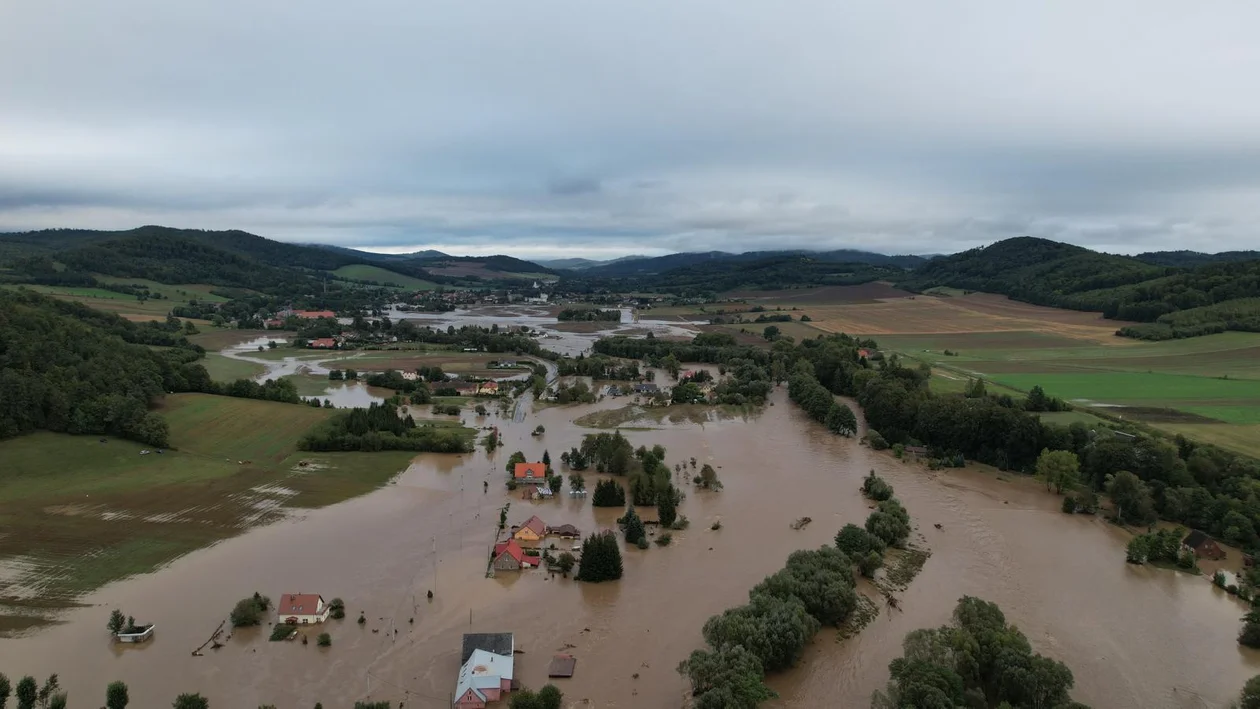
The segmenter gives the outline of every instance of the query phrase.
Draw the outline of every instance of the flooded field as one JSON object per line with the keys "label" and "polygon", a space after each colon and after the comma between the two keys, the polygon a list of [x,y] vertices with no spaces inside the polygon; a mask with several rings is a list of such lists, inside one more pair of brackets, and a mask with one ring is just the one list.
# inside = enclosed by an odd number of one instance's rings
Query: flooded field
{"label": "flooded field", "polygon": [[[687,497],[679,510],[693,522],[669,547],[626,551],[623,581],[589,586],[534,571],[484,577],[500,506],[510,501],[509,525],[539,514],[548,524],[573,523],[585,532],[613,525],[620,509],[594,509],[587,498],[531,503],[505,491],[503,465],[515,449],[536,460],[548,448],[555,459],[588,432],[569,423],[575,418],[625,404],[611,399],[590,406],[548,407],[515,420],[489,417],[506,439],[496,454],[420,455],[394,483],[357,499],[295,516],[185,556],[163,570],[104,587],[63,616],[64,624],[0,642],[0,665],[9,676],[58,672],[75,705],[97,701],[110,680],[127,681],[135,707],[167,706],[178,692],[202,692],[214,706],[344,707],[366,697],[404,702],[406,707],[447,707],[455,683],[462,632],[515,632],[518,676],[526,686],[541,686],[551,654],[564,650],[579,658],[574,679],[558,681],[569,705],[600,707],[667,707],[680,705],[688,686],[673,668],[702,642],[700,628],[707,617],[744,601],[748,590],[796,549],[825,545],[845,522],[862,522],[868,509],[856,488],[872,468],[894,485],[933,556],[902,598],[902,612],[884,610],[858,636],[842,643],[820,632],[799,668],[771,679],[781,706],[867,706],[908,630],[945,624],[958,596],[971,593],[997,602],[1039,650],[1066,662],[1077,676],[1074,697],[1095,707],[1219,707],[1260,669],[1260,657],[1234,642],[1244,607],[1198,577],[1124,564],[1124,533],[1098,520],[1060,514],[1057,499],[1026,482],[973,471],[929,473],[825,432],[788,403],[781,389],[759,415],[625,432],[632,442],[667,446],[669,466],[693,457],[716,466],[726,490],[703,493],[681,483]],[[274,598],[291,591],[345,598],[348,619],[329,623],[332,647],[267,641],[267,626],[234,633],[222,648],[192,657],[240,598],[256,590]],[[103,624],[114,607],[158,626],[154,641],[126,648],[110,644]],[[798,532],[788,526],[801,515],[815,521]],[[538,439],[528,434],[539,423],[548,431]]]}

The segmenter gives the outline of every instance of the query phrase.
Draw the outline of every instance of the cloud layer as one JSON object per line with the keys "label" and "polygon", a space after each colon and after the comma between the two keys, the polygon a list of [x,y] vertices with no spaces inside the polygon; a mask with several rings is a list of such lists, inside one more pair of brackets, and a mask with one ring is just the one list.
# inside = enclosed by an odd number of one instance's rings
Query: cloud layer
{"label": "cloud layer", "polygon": [[203,228],[241,228],[275,238],[385,249],[436,248],[462,253],[601,257],[682,250],[859,247],[891,252],[948,252],[1024,233],[1120,252],[1176,248],[1215,250],[1260,247],[1260,41],[1260,5],[1149,1],[1014,3],[997,0],[944,3],[659,1],[478,3],[379,0],[336,2],[114,0],[111,4],[46,0],[0,4],[0,230],[58,227],[127,228],[147,223]]}

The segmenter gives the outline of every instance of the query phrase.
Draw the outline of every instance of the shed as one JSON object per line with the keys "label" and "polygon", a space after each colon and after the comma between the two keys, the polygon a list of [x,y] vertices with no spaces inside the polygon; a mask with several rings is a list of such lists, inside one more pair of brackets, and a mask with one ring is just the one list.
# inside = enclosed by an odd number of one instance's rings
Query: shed
{"label": "shed", "polygon": [[573,676],[577,659],[571,655],[565,654],[558,654],[553,657],[549,666],[548,673],[548,678],[569,678]]}

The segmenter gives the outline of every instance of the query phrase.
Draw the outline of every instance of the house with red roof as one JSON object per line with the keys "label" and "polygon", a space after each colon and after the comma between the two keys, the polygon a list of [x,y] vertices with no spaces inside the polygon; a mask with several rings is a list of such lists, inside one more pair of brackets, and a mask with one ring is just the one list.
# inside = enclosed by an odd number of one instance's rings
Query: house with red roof
{"label": "house with red roof", "polygon": [[497,396],[499,392],[499,387],[497,382],[493,380],[485,381],[477,388],[477,394],[484,395]]}
{"label": "house with red roof", "polygon": [[515,539],[510,539],[506,541],[497,543],[494,548],[492,565],[495,570],[518,570],[537,567],[540,562],[539,558],[526,555],[523,549]]}
{"label": "house with red roof", "polygon": [[309,340],[308,347],[318,349],[332,349],[336,347],[336,340],[333,338],[318,338],[310,341]]}
{"label": "house with red roof", "polygon": [[517,463],[514,468],[514,480],[519,484],[545,484],[547,481],[547,465],[541,462],[534,463]]}
{"label": "house with red roof", "polygon": [[330,614],[330,609],[320,594],[299,594],[283,594],[277,606],[277,612],[278,622],[295,625],[325,622]]}
{"label": "house with red roof", "polygon": [[334,318],[336,317],[335,312],[329,310],[313,311],[308,311],[301,310],[292,312],[294,316],[299,318],[306,319]]}

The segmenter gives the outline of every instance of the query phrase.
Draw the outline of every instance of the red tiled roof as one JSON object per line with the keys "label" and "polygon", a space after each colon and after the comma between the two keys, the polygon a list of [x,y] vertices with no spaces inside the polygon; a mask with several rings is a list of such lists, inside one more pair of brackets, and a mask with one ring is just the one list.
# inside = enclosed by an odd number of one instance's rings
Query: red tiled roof
{"label": "red tiled roof", "polygon": [[515,540],[509,539],[508,541],[497,543],[494,549],[494,555],[496,559],[504,553],[508,554],[519,563],[525,563],[525,555],[523,550]]}
{"label": "red tiled roof", "polygon": [[329,318],[335,317],[335,313],[333,311],[325,310],[319,311],[296,311],[293,313],[296,317],[308,319]]}
{"label": "red tiled roof", "polygon": [[537,479],[541,480],[546,478],[546,465],[541,462],[536,463],[516,463],[514,470],[514,477],[518,479]]}
{"label": "red tiled roof", "polygon": [[280,616],[303,615],[314,615],[318,613],[320,594],[283,594],[277,607]]}
{"label": "red tiled roof", "polygon": [[321,348],[335,348],[336,342],[334,338],[317,338],[310,342],[310,347]]}

